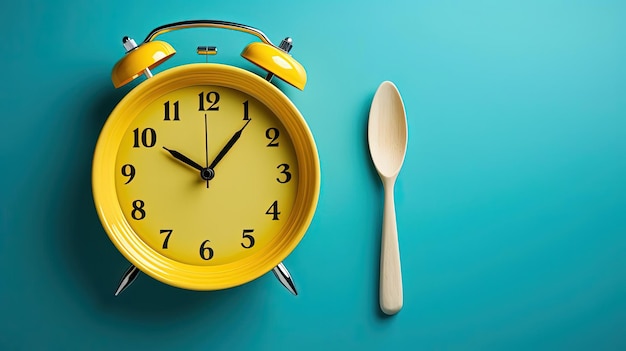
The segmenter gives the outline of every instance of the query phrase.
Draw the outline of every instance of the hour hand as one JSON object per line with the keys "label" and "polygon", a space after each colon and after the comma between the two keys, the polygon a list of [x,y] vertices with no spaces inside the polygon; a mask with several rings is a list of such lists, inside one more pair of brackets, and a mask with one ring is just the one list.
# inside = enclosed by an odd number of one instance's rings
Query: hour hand
{"label": "hour hand", "polygon": [[189,158],[179,152],[175,150],[169,149],[165,147],[162,148],[164,149],[170,153],[173,157],[186,164],[202,172],[204,169],[203,167]]}
{"label": "hour hand", "polygon": [[200,171],[200,175],[202,179],[207,180],[207,189],[208,187],[208,181],[212,179],[215,174],[212,169],[203,167],[189,158],[177,151],[163,147],[167,151],[174,157],[180,161]]}

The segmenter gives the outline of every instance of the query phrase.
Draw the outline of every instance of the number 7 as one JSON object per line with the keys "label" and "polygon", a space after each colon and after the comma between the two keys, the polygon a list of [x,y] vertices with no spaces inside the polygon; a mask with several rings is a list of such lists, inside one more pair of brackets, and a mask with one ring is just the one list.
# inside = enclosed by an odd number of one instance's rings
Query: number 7
{"label": "number 7", "polygon": [[162,249],[168,249],[168,243],[171,235],[173,231],[174,230],[168,230],[170,229],[165,230],[161,229],[163,230],[160,230],[160,234],[162,234],[167,233],[167,234],[163,243]]}

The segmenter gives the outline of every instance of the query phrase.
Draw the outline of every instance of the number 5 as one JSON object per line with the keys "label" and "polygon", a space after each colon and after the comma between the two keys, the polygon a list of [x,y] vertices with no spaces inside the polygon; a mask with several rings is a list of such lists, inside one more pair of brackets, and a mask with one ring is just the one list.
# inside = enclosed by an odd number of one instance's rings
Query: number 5
{"label": "number 5", "polygon": [[252,229],[243,229],[242,239],[248,239],[250,244],[246,245],[243,243],[241,243],[241,246],[244,248],[248,249],[253,247],[255,243],[255,240],[253,236],[248,233],[251,233],[255,231]]}

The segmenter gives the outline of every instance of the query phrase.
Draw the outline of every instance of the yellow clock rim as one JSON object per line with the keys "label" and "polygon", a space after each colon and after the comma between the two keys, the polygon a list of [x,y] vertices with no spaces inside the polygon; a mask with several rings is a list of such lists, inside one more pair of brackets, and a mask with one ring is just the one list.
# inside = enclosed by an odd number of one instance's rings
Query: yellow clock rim
{"label": "yellow clock rim", "polygon": [[[102,130],[95,149],[92,168],[92,190],[97,213],[106,232],[116,247],[131,263],[150,276],[169,285],[192,290],[218,290],[237,286],[253,280],[268,272],[286,258],[295,248],[307,231],[316,209],[320,186],[320,172],[319,159],[315,142],[306,122],[296,107],[278,88],[251,72],[232,66],[205,63],[201,64],[190,64],[169,69],[141,83],[126,95],[111,113]],[[193,85],[215,85],[239,90],[255,98],[268,107],[281,121],[292,140],[299,166],[299,183],[292,213],[274,241],[254,254],[236,262],[215,266],[199,266],[182,263],[163,256],[143,242],[130,226],[119,205],[115,183],[115,164],[119,145],[132,120],[129,116],[135,116],[151,102],[168,92]]]}

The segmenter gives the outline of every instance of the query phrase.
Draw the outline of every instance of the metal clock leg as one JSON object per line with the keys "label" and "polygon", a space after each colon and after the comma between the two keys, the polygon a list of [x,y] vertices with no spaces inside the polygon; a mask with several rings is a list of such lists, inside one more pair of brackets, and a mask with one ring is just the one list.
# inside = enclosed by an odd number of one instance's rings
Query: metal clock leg
{"label": "metal clock leg", "polygon": [[122,277],[122,278],[117,289],[116,290],[114,295],[117,296],[122,292],[129,286],[132,284],[137,277],[140,271],[138,268],[131,264]]}
{"label": "metal clock leg", "polygon": [[[273,268],[273,272],[276,277],[281,283],[285,287],[294,295],[298,294],[293,281],[289,272],[282,262],[279,265]],[[138,268],[131,264],[128,269],[124,273],[116,290],[114,294],[116,297],[120,294],[135,281],[140,272]]]}
{"label": "metal clock leg", "polygon": [[289,272],[282,262],[281,262],[272,270],[277,279],[281,282],[282,285],[294,295],[298,295],[295,285],[293,281]]}

